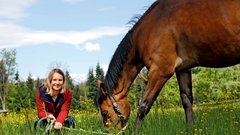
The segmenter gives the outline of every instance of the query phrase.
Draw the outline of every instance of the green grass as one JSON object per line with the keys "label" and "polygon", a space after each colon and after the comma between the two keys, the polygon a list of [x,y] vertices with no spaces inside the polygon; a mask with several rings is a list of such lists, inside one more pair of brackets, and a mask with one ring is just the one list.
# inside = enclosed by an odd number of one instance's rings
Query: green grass
{"label": "green grass", "polygon": [[[153,108],[145,118],[144,122],[138,133],[135,133],[135,124],[136,112],[134,111],[132,112],[129,120],[129,124],[126,130],[121,134],[126,135],[135,135],[133,134],[142,135],[235,135],[240,134],[240,102],[236,102],[232,104],[222,105],[213,104],[209,105],[198,105],[194,107],[195,117],[195,124],[191,128],[187,128],[185,122],[185,117],[184,112],[182,108],[178,108],[166,110],[161,110]],[[26,110],[17,114],[15,113],[9,113],[5,116],[2,114],[0,114],[0,135],[17,135],[19,134],[30,135],[34,134],[39,135],[45,134],[45,130],[41,130],[35,131],[33,128],[33,124],[36,119],[36,112],[32,110]],[[99,116],[97,112],[90,114],[88,112],[72,111],[70,115],[74,115],[76,123],[76,128],[71,130],[66,129],[59,132],[50,132],[50,134],[54,134],[85,135],[90,135],[96,132],[100,134],[104,133],[101,122]],[[80,130],[84,128],[84,131]]]}

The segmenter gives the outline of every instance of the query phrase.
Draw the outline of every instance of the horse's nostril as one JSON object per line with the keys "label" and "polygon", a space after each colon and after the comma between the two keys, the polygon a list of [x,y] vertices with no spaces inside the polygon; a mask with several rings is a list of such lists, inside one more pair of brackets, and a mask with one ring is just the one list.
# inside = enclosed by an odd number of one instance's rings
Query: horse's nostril
{"label": "horse's nostril", "polygon": [[112,123],[113,122],[109,119],[111,118],[105,118],[107,119],[103,122],[105,127],[107,128],[111,127]]}
{"label": "horse's nostril", "polygon": [[103,111],[102,113],[104,126],[109,127],[111,124],[111,120],[108,115],[108,111]]}

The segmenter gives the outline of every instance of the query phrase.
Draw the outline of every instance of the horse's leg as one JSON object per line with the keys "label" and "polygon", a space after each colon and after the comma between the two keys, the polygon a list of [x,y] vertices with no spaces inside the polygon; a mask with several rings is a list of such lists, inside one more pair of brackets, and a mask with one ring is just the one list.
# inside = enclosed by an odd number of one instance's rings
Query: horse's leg
{"label": "horse's leg", "polygon": [[144,117],[145,117],[150,110],[152,105],[156,99],[160,92],[163,86],[166,82],[174,73],[172,73],[166,74],[157,70],[158,71],[151,71],[150,69],[149,74],[149,78],[147,86],[142,99],[137,115],[136,125],[137,129],[140,127],[143,122]]}
{"label": "horse's leg", "polygon": [[185,112],[186,121],[188,125],[192,125],[194,121],[193,111],[192,107],[193,101],[192,89],[192,85],[191,70],[187,70],[187,71],[176,72],[178,82],[180,90],[180,95],[182,102],[183,107]]}

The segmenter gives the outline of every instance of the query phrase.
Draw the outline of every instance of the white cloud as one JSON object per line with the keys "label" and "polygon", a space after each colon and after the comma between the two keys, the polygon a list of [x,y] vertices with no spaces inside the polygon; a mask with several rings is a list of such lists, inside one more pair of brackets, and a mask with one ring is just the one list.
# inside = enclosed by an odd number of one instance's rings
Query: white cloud
{"label": "white cloud", "polygon": [[28,45],[38,45],[50,43],[62,43],[72,45],[79,48],[83,48],[80,46],[85,43],[86,43],[85,50],[100,49],[99,45],[97,44],[91,44],[87,42],[89,42],[96,39],[101,38],[104,36],[114,36],[126,33],[128,29],[127,27],[102,27],[94,29],[87,31],[47,31],[33,30],[11,23],[6,23],[0,22],[0,49],[3,48],[15,48]]}
{"label": "white cloud", "polygon": [[25,12],[26,8],[28,8],[29,7],[37,1],[38,0],[0,0],[0,17],[2,17],[10,19],[17,19],[25,17],[27,15],[29,15]]}
{"label": "white cloud", "polygon": [[100,45],[96,43],[97,44],[95,44],[88,42],[80,49],[83,50],[90,52],[95,51],[101,50],[100,49]]}

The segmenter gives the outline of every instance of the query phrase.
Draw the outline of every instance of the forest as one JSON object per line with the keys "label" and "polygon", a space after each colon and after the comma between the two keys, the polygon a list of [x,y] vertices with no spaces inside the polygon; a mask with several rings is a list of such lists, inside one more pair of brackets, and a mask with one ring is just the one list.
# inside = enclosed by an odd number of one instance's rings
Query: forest
{"label": "forest", "polygon": [[[14,112],[18,112],[22,109],[36,109],[35,100],[35,93],[39,86],[43,83],[45,78],[41,78],[33,79],[30,73],[26,81],[19,80],[19,74],[17,70],[16,55],[16,49],[10,50],[2,49],[0,52],[0,110],[2,110]],[[224,68],[205,68],[199,67],[192,69],[193,90],[194,104],[212,102],[222,102],[236,100],[238,101],[240,98],[240,65],[235,65],[235,66]],[[72,108],[77,110],[92,111],[97,111],[93,101],[96,91],[97,91],[96,80],[101,79],[99,80],[104,80],[104,70],[100,67],[100,63],[96,63],[96,69],[90,68],[88,73],[86,82],[78,84],[74,84],[68,70],[64,71],[65,72],[66,82],[67,87],[72,91],[73,98],[72,103]],[[181,107],[181,103],[180,99],[179,90],[175,74],[166,84],[154,104],[154,107],[160,108],[165,109],[163,108]],[[128,95],[128,99],[131,105],[132,110],[138,107],[147,82],[147,69],[144,68],[139,74],[130,88]]]}

